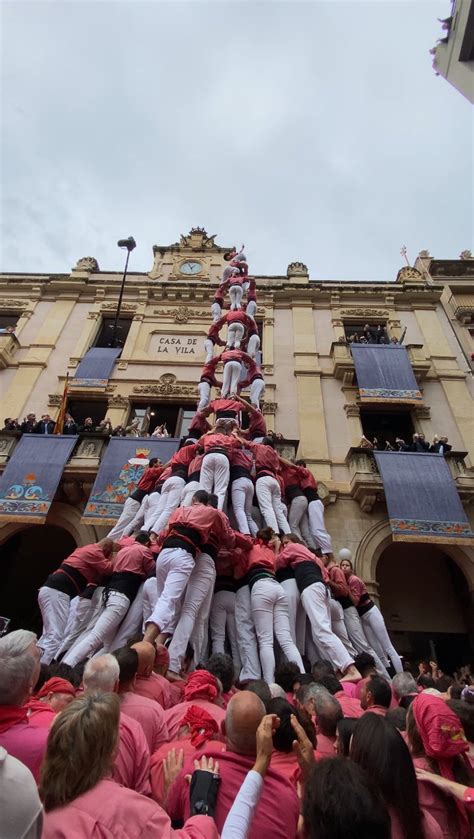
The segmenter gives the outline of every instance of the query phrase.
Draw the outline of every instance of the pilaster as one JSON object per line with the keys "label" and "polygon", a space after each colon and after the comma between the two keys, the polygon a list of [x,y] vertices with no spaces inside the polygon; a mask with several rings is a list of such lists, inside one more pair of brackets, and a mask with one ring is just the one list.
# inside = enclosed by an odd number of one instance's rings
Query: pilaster
{"label": "pilaster", "polygon": [[330,478],[330,472],[328,448],[321,383],[321,370],[319,364],[319,356],[316,350],[313,313],[311,306],[294,304],[292,308],[293,320],[294,352],[294,372],[296,379],[298,399],[298,412],[300,424],[300,448],[301,456],[311,461],[319,477]]}

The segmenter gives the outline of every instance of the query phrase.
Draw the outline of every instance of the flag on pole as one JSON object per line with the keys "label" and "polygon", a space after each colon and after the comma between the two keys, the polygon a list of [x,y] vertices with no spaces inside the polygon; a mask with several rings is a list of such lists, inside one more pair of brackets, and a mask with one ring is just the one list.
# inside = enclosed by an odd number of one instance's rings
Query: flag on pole
{"label": "flag on pole", "polygon": [[59,412],[56,424],[54,434],[62,434],[66,412],[66,408],[68,396],[68,392],[69,374],[67,373]]}

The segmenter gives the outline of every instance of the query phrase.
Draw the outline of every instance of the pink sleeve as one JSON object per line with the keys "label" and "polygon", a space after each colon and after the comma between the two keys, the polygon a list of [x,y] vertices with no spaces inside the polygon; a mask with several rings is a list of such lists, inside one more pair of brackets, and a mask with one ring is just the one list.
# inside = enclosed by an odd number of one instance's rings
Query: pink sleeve
{"label": "pink sleeve", "polygon": [[142,731],[137,731],[136,738],[136,751],[133,772],[133,789],[140,794],[147,796],[151,796],[150,771],[150,755],[145,736]]}
{"label": "pink sleeve", "polygon": [[287,567],[289,563],[289,553],[285,548],[276,555],[276,559],[275,564],[277,570],[281,568]]}
{"label": "pink sleeve", "polygon": [[358,604],[363,592],[363,587],[360,580],[354,576],[349,577],[349,586],[350,592],[354,600],[356,605]]}
{"label": "pink sleeve", "polygon": [[152,752],[157,750],[162,744],[169,741],[169,733],[163,709],[157,703],[156,714],[155,712],[156,722]]}
{"label": "pink sleeve", "polygon": [[200,815],[189,818],[186,822],[183,828],[172,831],[171,836],[175,839],[196,839],[219,839],[219,834],[215,823],[213,819],[207,816]]}

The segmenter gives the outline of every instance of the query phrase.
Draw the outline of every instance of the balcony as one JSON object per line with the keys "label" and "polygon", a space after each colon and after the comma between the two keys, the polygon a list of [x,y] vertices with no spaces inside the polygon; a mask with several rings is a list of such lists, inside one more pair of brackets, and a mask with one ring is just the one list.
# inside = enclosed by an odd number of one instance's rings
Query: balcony
{"label": "balcony", "polygon": [[[333,365],[333,374],[335,378],[343,381],[345,385],[351,385],[354,383],[355,371],[354,364],[349,345],[342,342],[333,342],[331,346],[330,355]],[[424,349],[424,345],[420,344],[407,344],[406,348],[411,365],[415,376],[418,382],[425,379],[431,367],[431,360],[427,357]]]}
{"label": "balcony", "polygon": [[13,357],[19,348],[20,344],[14,333],[4,332],[0,333],[0,369],[4,369],[10,366],[14,363]]}
{"label": "balcony", "polygon": [[[363,512],[370,513],[377,501],[385,502],[384,486],[378,470],[374,455],[369,449],[353,447],[350,448],[345,460],[350,472],[350,493],[352,498],[358,502]],[[474,473],[466,467],[465,462],[467,452],[450,451],[445,457],[456,485],[461,501],[465,505],[474,501]]]}

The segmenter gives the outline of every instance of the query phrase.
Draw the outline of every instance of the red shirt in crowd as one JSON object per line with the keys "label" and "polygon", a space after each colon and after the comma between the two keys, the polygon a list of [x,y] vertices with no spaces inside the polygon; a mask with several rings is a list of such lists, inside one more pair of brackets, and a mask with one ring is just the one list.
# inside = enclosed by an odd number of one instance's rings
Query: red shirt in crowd
{"label": "red shirt in crowd", "polygon": [[339,566],[333,565],[328,569],[330,587],[333,594],[336,598],[343,597],[349,597],[350,589],[343,570]]}
{"label": "red shirt in crowd", "polygon": [[165,719],[165,712],[156,701],[151,700],[132,691],[127,691],[120,694],[121,706],[122,711],[141,725],[151,754],[162,744],[169,739],[168,731]]}
{"label": "red shirt in crowd", "polygon": [[167,679],[159,674],[153,673],[149,676],[137,676],[135,684],[135,692],[140,695],[158,702],[163,709],[171,707],[172,702],[171,697],[170,684]]}
{"label": "red shirt in crowd", "polygon": [[260,475],[269,475],[275,478],[279,469],[280,463],[280,459],[276,451],[269,445],[259,444],[248,441],[247,445],[254,454],[257,473],[257,478]]}
{"label": "red shirt in crowd", "polygon": [[219,541],[222,547],[247,546],[252,543],[251,538],[233,530],[230,526],[226,515],[212,507],[201,504],[194,504],[188,507],[178,508],[171,516],[168,523],[168,528],[164,536],[164,540],[173,530],[173,525],[178,524],[193,529],[199,533],[201,545],[209,543],[211,535]]}
{"label": "red shirt in crowd", "polygon": [[194,457],[197,449],[197,444],[193,443],[188,443],[172,455],[170,465],[173,472],[174,468],[179,466],[183,466],[187,468]]}
{"label": "red shirt in crowd", "polygon": [[242,442],[237,438],[231,435],[227,435],[222,433],[215,432],[213,433],[208,433],[201,438],[199,442],[205,453],[206,453],[214,449],[225,449],[231,455],[233,450],[242,447]]}
{"label": "red shirt in crowd", "polygon": [[261,543],[256,542],[247,555],[247,571],[250,570],[256,566],[261,566],[273,574],[275,573],[275,563],[276,559],[275,554],[271,547]]}
{"label": "red shirt in crowd", "polygon": [[317,490],[317,483],[313,475],[310,470],[305,467],[298,466],[299,474],[299,484],[303,490],[310,488]]}
{"label": "red shirt in crowd", "polygon": [[241,403],[236,400],[232,398],[219,398],[212,401],[209,406],[212,410],[214,414],[225,412],[226,413],[232,413],[236,415],[241,411],[242,407]]}
{"label": "red shirt in crowd", "polygon": [[150,752],[142,726],[137,721],[121,711],[119,721],[119,737],[116,757],[112,771],[112,777],[117,783],[134,790],[143,795],[149,795],[151,790],[149,777],[150,761]]}
{"label": "red shirt in crowd", "polygon": [[318,565],[321,570],[324,582],[328,583],[328,572],[321,559],[318,557],[303,544],[295,543],[287,543],[280,551],[277,557],[276,564],[277,569],[289,566],[293,567],[299,563],[310,561]]}
{"label": "red shirt in crowd", "polygon": [[161,476],[164,468],[162,464],[155,466],[147,468],[141,478],[137,486],[137,489],[148,491],[152,489]]}
{"label": "red shirt in crowd", "polygon": [[127,572],[133,573],[145,579],[155,570],[155,558],[153,552],[146,546],[134,541],[134,543],[121,549],[115,557],[113,571],[114,573]]}
{"label": "red shirt in crowd", "polygon": [[81,573],[88,583],[100,584],[103,577],[111,575],[114,569],[111,560],[106,557],[100,544],[101,543],[97,543],[78,548],[68,557],[64,561],[63,565],[71,566]]}

